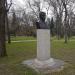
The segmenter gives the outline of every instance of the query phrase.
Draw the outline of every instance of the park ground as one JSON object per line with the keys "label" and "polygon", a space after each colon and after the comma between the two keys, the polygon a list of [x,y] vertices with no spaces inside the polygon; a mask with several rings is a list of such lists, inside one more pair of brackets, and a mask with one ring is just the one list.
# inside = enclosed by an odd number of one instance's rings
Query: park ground
{"label": "park ground", "polygon": [[[13,42],[13,41],[17,41],[32,40],[36,40],[36,38],[30,37],[26,37],[22,36],[24,37],[12,37],[12,40],[11,44],[6,43],[7,52],[8,56],[1,58],[0,59],[0,75],[42,75],[35,72],[35,71],[31,69],[26,66],[24,66],[20,63],[22,63],[22,61],[34,58],[36,57],[36,41],[34,41],[26,42],[28,41],[24,42]],[[65,44],[63,39],[59,40],[58,40],[55,38],[51,38],[51,56],[54,58],[60,59],[68,63],[68,67],[64,69],[64,70],[60,72],[56,72],[49,75],[75,75],[75,40],[74,42],[75,38],[73,38],[75,37],[71,38],[70,42],[69,40],[67,44]]]}

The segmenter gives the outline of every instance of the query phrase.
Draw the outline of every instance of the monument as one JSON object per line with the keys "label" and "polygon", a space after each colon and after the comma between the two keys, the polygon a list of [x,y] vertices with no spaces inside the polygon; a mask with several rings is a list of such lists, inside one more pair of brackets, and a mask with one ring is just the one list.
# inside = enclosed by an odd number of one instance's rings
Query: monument
{"label": "monument", "polygon": [[34,65],[41,68],[45,68],[49,66],[54,64],[54,62],[50,55],[50,31],[49,27],[45,21],[46,15],[44,12],[40,12],[39,15],[40,20],[37,22],[36,21],[37,33],[37,58],[35,60],[36,65]]}
{"label": "monument", "polygon": [[51,58],[50,47],[50,31],[49,27],[46,23],[45,21],[46,15],[44,12],[40,12],[39,14],[39,18],[40,18],[38,22],[36,22],[37,32],[37,57],[31,60],[22,61],[24,62],[22,64],[26,65],[34,69],[39,72],[42,71],[40,72],[54,71],[55,69],[55,71],[59,69],[61,69],[59,70],[63,69],[64,65],[64,62],[60,60]]}

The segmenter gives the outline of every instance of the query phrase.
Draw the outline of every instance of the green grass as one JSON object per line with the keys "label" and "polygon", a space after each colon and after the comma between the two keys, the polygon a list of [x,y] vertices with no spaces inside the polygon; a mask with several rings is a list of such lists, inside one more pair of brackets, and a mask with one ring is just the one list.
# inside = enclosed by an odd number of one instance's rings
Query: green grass
{"label": "green grass", "polygon": [[[7,50],[7,52],[8,56],[6,57],[0,58],[0,75],[40,75],[38,74],[33,70],[29,68],[28,68],[25,66],[21,65],[22,61],[29,59],[35,58],[36,56],[36,41],[34,42],[26,42],[16,43],[6,44]],[[64,69],[63,71],[58,73],[53,73],[49,75],[75,75],[75,41],[69,41],[68,44],[64,44],[64,41],[54,41],[54,39],[52,39],[51,42],[51,56],[54,58],[60,59],[65,61],[66,62],[70,64],[70,65],[69,67]],[[26,38],[22,37],[16,37],[16,40],[19,40],[19,38],[23,39],[23,40],[27,38],[28,39],[32,39],[32,37],[27,37],[29,38],[25,37]]]}
{"label": "green grass", "polygon": [[36,73],[32,70],[28,68],[21,65],[21,64],[24,60],[34,58],[36,54],[36,48],[35,50],[36,46],[36,42],[32,42],[30,43],[13,43],[9,44],[11,45],[7,44],[7,51],[8,57],[0,58],[0,75],[37,75],[37,73]]}
{"label": "green grass", "polygon": [[[53,40],[63,41],[64,41],[64,38],[61,38],[58,40],[56,36],[50,38]],[[75,36],[72,36],[68,39],[74,41],[75,40]]]}

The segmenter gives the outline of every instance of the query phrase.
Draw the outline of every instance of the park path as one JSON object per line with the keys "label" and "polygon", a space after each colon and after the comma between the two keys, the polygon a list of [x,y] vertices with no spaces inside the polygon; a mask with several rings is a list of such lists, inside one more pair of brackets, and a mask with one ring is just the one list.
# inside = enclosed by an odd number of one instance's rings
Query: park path
{"label": "park path", "polygon": [[33,42],[38,40],[19,40],[17,41],[10,41],[13,42]]}
{"label": "park path", "polygon": [[[34,42],[38,40],[20,40],[16,41],[10,41],[15,43],[18,42],[16,43],[21,42]],[[54,41],[65,41],[63,40],[51,40]],[[75,40],[68,40],[71,41],[75,41]]]}

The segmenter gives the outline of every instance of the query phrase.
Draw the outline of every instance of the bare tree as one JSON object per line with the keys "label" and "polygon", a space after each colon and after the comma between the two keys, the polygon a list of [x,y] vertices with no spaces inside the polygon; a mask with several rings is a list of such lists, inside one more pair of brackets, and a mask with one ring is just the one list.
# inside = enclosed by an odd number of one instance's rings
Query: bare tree
{"label": "bare tree", "polygon": [[68,5],[75,2],[75,0],[61,0],[63,4],[64,9],[65,11],[63,12],[65,12],[64,25],[64,31],[65,43],[67,43],[68,37],[68,32],[69,24],[67,23],[68,19],[68,15],[69,11],[68,13],[68,7],[66,6],[70,6]]}
{"label": "bare tree", "polygon": [[38,18],[40,17],[38,17],[40,10],[41,12],[40,3],[41,5],[41,0],[33,0],[33,4],[32,2],[31,4],[32,1],[30,0],[27,1],[29,7],[32,11],[34,15]]}
{"label": "bare tree", "polygon": [[15,11],[13,9],[12,20],[12,25],[11,23],[12,32],[16,38],[17,25],[17,17]]}
{"label": "bare tree", "polygon": [[0,56],[2,57],[7,55],[6,50],[5,35],[5,10],[6,12],[5,1],[7,0],[0,0]]}
{"label": "bare tree", "polygon": [[8,43],[11,43],[10,37],[10,33],[8,20],[8,13],[10,9],[10,8],[12,5],[12,0],[10,0],[10,4],[8,4],[7,0],[6,1],[6,13],[5,11],[6,15],[6,20],[5,18],[6,23],[6,27],[8,39]]}
{"label": "bare tree", "polygon": [[56,19],[56,26],[57,36],[59,40],[61,36],[61,32],[62,22],[63,10],[63,6],[61,0],[44,0],[47,1],[49,6],[48,9],[51,7],[53,7],[54,10],[53,11],[54,15]]}
{"label": "bare tree", "polygon": [[[72,10],[73,10],[73,8],[71,8],[73,5],[75,1],[75,0],[44,0],[48,2],[49,5],[51,5],[54,8],[54,11],[53,11],[56,18],[57,35],[58,35],[58,40],[60,38],[61,32],[62,31],[62,26],[64,28],[65,43],[67,43],[67,39],[68,39],[68,31],[70,27],[68,22],[69,22],[69,17],[70,15],[68,15],[69,14],[69,11],[68,10],[69,8],[68,7],[70,7]],[[63,16],[63,12],[65,15]],[[64,17],[64,21],[63,21],[63,17]],[[63,23],[62,22],[63,22]],[[64,24],[64,25],[63,25]],[[63,26],[64,26],[64,27]]]}

